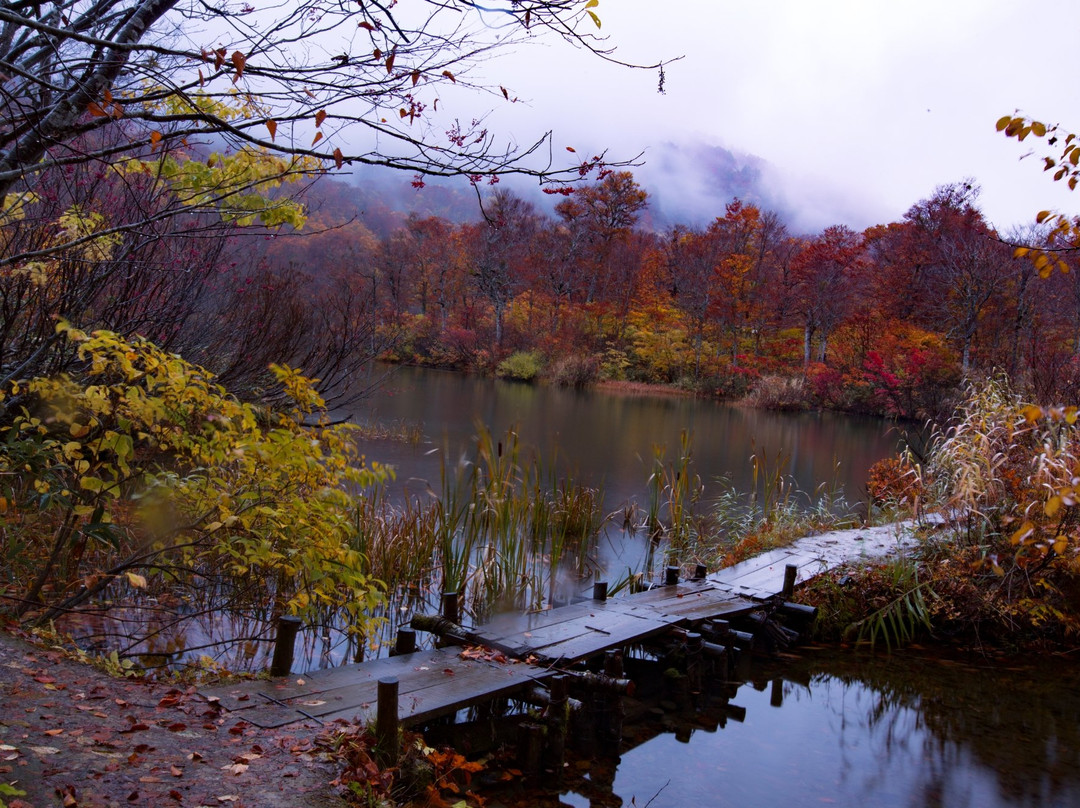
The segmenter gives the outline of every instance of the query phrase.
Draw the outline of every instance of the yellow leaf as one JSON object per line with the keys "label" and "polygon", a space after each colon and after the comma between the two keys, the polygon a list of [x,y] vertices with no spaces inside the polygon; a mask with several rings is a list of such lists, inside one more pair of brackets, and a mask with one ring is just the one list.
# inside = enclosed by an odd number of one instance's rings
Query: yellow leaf
{"label": "yellow leaf", "polygon": [[1012,121],[1012,116],[1007,115],[998,119],[996,126],[996,130],[1000,132],[1005,130],[1009,126]]}
{"label": "yellow leaf", "polygon": [[1011,536],[1011,543],[1015,545],[1019,544],[1032,534],[1034,530],[1034,525],[1029,522],[1024,522],[1020,528]]}
{"label": "yellow leaf", "polygon": [[1032,132],[1039,137],[1044,137],[1046,134],[1046,127],[1042,122],[1033,121],[1031,125]]}
{"label": "yellow leaf", "polygon": [[601,22],[599,17],[592,11],[587,11],[589,15],[598,29],[602,28],[601,27]]}
{"label": "yellow leaf", "polygon": [[1062,504],[1062,498],[1056,495],[1047,500],[1044,506],[1044,512],[1046,516],[1052,518],[1059,512]]}
{"label": "yellow leaf", "polygon": [[147,586],[147,579],[142,575],[129,571],[125,573],[130,585],[139,589],[145,589]]}
{"label": "yellow leaf", "polygon": [[585,7],[586,9],[595,7],[599,5],[599,0],[590,0],[587,2]]}
{"label": "yellow leaf", "polygon": [[1058,536],[1055,540],[1053,547],[1054,552],[1058,555],[1062,555],[1068,548],[1068,541],[1066,536]]}
{"label": "yellow leaf", "polygon": [[1036,423],[1043,418],[1044,413],[1041,407],[1034,405],[1028,405],[1021,411],[1028,425]]}

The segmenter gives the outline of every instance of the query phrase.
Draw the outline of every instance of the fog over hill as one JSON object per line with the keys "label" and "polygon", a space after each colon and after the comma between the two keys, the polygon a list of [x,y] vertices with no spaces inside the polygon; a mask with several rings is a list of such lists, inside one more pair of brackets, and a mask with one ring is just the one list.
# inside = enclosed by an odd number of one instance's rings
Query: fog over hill
{"label": "fog over hill", "polygon": [[[701,227],[724,214],[725,205],[736,198],[779,213],[793,233],[815,233],[840,222],[858,229],[886,220],[874,217],[868,206],[842,195],[826,183],[783,175],[774,165],[756,155],[739,153],[715,144],[696,141],[679,144],[668,142],[650,148],[642,155],[641,164],[628,168],[649,195],[649,206],[639,222],[644,228],[662,232],[676,224]],[[401,225],[409,214],[441,217],[455,223],[480,219],[476,189],[464,178],[423,178],[424,187],[415,187],[413,174],[381,168],[358,166],[345,175],[318,182],[308,196],[309,206],[320,219],[356,218],[378,235],[385,235]],[[503,177],[498,185],[510,188],[550,216],[561,196],[542,193],[534,177]],[[483,196],[491,189],[488,182],[478,185]]]}

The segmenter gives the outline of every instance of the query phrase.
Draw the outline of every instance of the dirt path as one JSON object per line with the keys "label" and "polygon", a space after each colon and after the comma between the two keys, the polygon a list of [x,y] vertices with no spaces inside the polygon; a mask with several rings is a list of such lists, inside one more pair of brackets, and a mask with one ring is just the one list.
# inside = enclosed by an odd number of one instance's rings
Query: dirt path
{"label": "dirt path", "polygon": [[292,806],[335,808],[345,805],[332,781],[337,773],[313,743],[320,729],[314,723],[290,725],[277,732],[261,730],[220,712],[188,689],[118,679],[52,651],[29,644],[0,628],[0,782],[26,793],[17,797],[0,788],[0,803],[15,808],[102,806],[193,806],[269,808]]}

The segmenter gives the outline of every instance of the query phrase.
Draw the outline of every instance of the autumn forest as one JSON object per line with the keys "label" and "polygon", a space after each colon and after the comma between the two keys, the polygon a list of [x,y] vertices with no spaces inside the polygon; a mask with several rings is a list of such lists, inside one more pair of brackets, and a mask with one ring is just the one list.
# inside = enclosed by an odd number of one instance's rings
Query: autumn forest
{"label": "autumn forest", "polygon": [[[1080,343],[1080,285],[1074,272],[1039,279],[1029,260],[1013,258],[1014,244],[1038,242],[1038,230],[996,233],[979,212],[977,186],[970,181],[941,186],[911,206],[902,219],[856,232],[840,224],[815,234],[791,233],[778,213],[733,198],[706,227],[651,227],[648,193],[627,170],[606,170],[597,180],[549,189],[556,201],[550,214],[541,211],[547,199],[484,184],[480,202],[460,197],[458,222],[444,216],[376,210],[366,217],[348,183],[324,180],[308,188],[305,233],[190,240],[193,250],[214,251],[215,259],[202,261],[210,292],[181,297],[198,311],[154,318],[154,339],[167,345],[200,338],[201,358],[228,380],[257,385],[258,370],[283,353],[330,384],[358,359],[371,357],[580,387],[602,381],[671,385],[702,394],[780,408],[820,407],[909,418],[946,417],[964,375],[1005,373],[1036,401],[1074,396],[1080,379],[1075,359]],[[447,193],[417,180],[416,197]],[[207,323],[222,336],[207,342]]]}

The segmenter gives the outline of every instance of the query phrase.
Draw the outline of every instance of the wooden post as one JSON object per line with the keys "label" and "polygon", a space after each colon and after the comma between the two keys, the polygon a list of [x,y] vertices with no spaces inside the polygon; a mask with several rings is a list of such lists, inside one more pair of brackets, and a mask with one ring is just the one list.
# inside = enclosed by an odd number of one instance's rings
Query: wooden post
{"label": "wooden post", "polygon": [[531,722],[524,722],[519,724],[518,741],[518,761],[520,769],[528,776],[534,776],[539,774],[542,765],[544,730],[542,725]]}
{"label": "wooden post", "polygon": [[687,632],[686,637],[686,669],[689,691],[692,696],[701,693],[703,682],[702,670],[703,664],[703,650],[704,642],[701,634],[696,632]]}
{"label": "wooden post", "polygon": [[277,632],[274,651],[270,671],[271,676],[286,676],[291,672],[294,656],[294,648],[296,636],[301,625],[301,618],[293,616],[281,616],[277,622]]}
{"label": "wooden post", "polygon": [[782,678],[775,678],[772,682],[770,696],[770,706],[780,708],[783,704],[783,682]]}
{"label": "wooden post", "polygon": [[441,614],[443,618],[455,624],[460,623],[459,610],[459,597],[458,592],[454,591],[443,592],[441,604]]}
{"label": "wooden post", "polygon": [[604,601],[607,599],[608,585],[607,581],[599,581],[594,582],[593,589],[592,599],[596,601]]}
{"label": "wooden post", "polygon": [[402,655],[412,653],[416,651],[416,633],[414,628],[404,626],[400,626],[397,631],[395,646],[393,650],[393,655]]}
{"label": "wooden post", "polygon": [[567,727],[569,719],[569,677],[560,673],[550,679],[550,700],[547,710],[547,767],[554,772],[556,779],[561,779],[564,767]]}
{"label": "wooden post", "polygon": [[782,594],[783,600],[790,600],[793,595],[798,569],[797,565],[788,563],[785,567],[785,573]]}
{"label": "wooden post", "polygon": [[377,691],[376,750],[379,764],[384,767],[392,767],[397,765],[399,750],[399,740],[398,697],[399,683],[395,676],[378,679]]}
{"label": "wooden post", "polygon": [[694,580],[704,580],[707,576],[707,566],[703,564],[697,564],[695,569]]}
{"label": "wooden post", "polygon": [[665,584],[667,586],[673,586],[678,584],[679,580],[679,575],[681,568],[677,565],[670,565],[666,567]]}
{"label": "wooden post", "polygon": [[[604,697],[606,710],[605,714],[606,724],[605,751],[609,751],[612,756],[618,757],[623,731],[623,725],[625,713],[623,698],[617,691],[611,691]],[[612,649],[605,652],[605,662],[604,673],[615,680],[623,679],[623,658],[621,649]]]}

